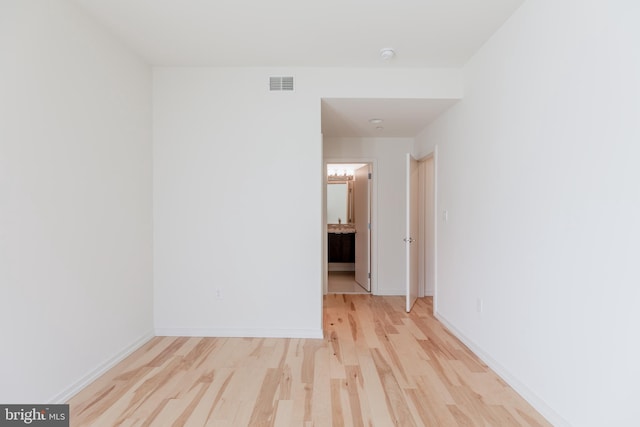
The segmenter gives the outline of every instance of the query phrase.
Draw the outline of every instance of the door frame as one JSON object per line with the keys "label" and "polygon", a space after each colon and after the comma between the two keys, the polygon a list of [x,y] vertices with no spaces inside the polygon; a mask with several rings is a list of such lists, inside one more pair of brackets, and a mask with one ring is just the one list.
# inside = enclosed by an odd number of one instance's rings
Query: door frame
{"label": "door frame", "polygon": [[[426,175],[420,179],[419,196],[421,210],[419,214],[421,224],[425,224],[420,236],[419,246],[421,248],[419,252],[424,255],[419,258],[419,270],[425,272],[426,256],[425,245],[428,244],[426,237],[426,227],[431,225],[433,233],[432,250],[432,260],[433,270],[432,274],[433,286],[433,309],[434,315],[437,311],[438,273],[438,265],[437,261],[438,247],[438,147],[436,144],[431,151],[425,155],[418,158],[419,165],[423,165],[423,162],[431,158],[433,159],[433,219],[432,224],[426,224],[425,216],[426,202],[425,197]],[[421,280],[419,284],[419,297],[425,296],[425,281]],[[421,274],[423,280],[426,274]]]}
{"label": "door frame", "polygon": [[370,283],[372,295],[377,295],[378,291],[378,283],[377,279],[378,275],[377,266],[378,266],[377,227],[377,160],[373,158],[363,157],[343,157],[339,158],[323,158],[323,178],[322,223],[323,236],[322,239],[322,253],[323,261],[322,265],[323,279],[323,295],[328,294],[328,234],[326,220],[327,199],[326,192],[326,184],[328,180],[327,167],[328,164],[343,163],[355,163],[370,164],[372,176],[371,182],[370,207],[371,211],[370,250],[370,262],[371,278]]}

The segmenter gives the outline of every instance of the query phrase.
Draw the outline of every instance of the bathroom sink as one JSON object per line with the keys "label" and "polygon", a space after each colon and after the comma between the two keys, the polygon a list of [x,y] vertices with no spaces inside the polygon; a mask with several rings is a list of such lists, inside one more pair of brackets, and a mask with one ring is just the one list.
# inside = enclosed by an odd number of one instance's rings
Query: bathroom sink
{"label": "bathroom sink", "polygon": [[328,224],[327,227],[329,233],[343,234],[348,233],[355,233],[355,225],[353,224]]}

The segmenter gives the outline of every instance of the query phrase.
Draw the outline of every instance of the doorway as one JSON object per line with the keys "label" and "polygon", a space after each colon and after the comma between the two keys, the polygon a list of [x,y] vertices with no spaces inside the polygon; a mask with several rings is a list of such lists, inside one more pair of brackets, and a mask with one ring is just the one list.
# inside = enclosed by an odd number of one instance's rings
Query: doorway
{"label": "doorway", "polygon": [[326,232],[325,257],[324,267],[325,273],[324,293],[371,293],[373,288],[372,267],[372,229],[373,219],[372,210],[373,188],[372,181],[373,163],[364,160],[354,161],[332,159],[325,161],[326,183],[324,206]]}
{"label": "doorway", "polygon": [[436,189],[435,180],[435,153],[433,152],[419,160],[418,164],[419,180],[419,234],[420,238],[418,246],[419,256],[420,261],[418,274],[419,276],[419,296],[434,296],[435,292],[436,266],[435,260],[436,254],[435,250],[436,246],[436,200],[435,193]]}
{"label": "doorway", "polygon": [[417,160],[411,154],[407,154],[406,179],[406,197],[407,201],[406,212],[406,258],[406,312],[410,311],[417,298],[427,296],[435,296],[436,270],[436,228],[436,202],[436,148],[433,152]]}

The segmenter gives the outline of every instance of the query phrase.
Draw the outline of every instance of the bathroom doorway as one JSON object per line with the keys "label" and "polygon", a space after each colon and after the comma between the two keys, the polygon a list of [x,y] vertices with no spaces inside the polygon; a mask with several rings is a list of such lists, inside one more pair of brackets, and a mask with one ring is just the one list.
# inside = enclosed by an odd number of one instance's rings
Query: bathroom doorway
{"label": "bathroom doorway", "polygon": [[354,163],[344,163],[333,161],[326,163],[326,196],[325,200],[327,237],[326,270],[327,274],[325,293],[371,293],[372,287],[371,263],[372,229],[372,174],[373,166],[370,162]]}

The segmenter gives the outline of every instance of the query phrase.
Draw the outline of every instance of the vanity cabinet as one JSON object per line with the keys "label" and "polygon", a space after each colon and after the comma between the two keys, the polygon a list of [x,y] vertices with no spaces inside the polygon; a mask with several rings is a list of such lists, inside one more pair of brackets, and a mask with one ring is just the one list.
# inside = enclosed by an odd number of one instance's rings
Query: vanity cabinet
{"label": "vanity cabinet", "polygon": [[328,233],[328,262],[333,263],[355,263],[355,233]]}

